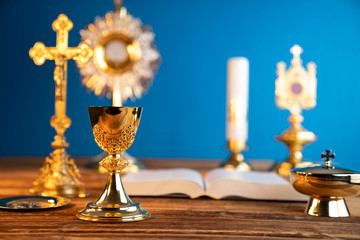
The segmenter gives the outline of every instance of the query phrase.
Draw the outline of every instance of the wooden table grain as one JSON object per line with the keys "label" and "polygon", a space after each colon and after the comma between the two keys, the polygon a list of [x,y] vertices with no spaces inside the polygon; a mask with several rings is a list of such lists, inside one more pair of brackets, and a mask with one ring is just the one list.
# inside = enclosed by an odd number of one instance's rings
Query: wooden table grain
{"label": "wooden table grain", "polygon": [[[215,200],[205,197],[198,199],[163,197],[133,197],[132,200],[138,202],[151,213],[152,217],[148,220],[128,223],[97,223],[78,220],[74,215],[89,202],[95,200],[105,184],[106,176],[90,169],[86,169],[82,167],[87,160],[86,158],[75,159],[82,175],[82,179],[90,196],[86,198],[73,198],[71,204],[60,209],[33,211],[0,211],[0,239],[110,239],[209,239],[259,239],[263,238],[280,239],[360,239],[360,198],[351,198],[347,199],[348,206],[352,215],[350,218],[325,218],[308,216],[304,212],[306,202],[287,202],[240,200]],[[0,197],[5,197],[19,195],[29,195],[28,191],[39,172],[43,159],[38,157],[29,158],[11,157],[5,157],[0,160]],[[187,167],[205,171],[217,166],[218,162],[212,161],[161,159],[144,159],[144,163],[150,168]]]}

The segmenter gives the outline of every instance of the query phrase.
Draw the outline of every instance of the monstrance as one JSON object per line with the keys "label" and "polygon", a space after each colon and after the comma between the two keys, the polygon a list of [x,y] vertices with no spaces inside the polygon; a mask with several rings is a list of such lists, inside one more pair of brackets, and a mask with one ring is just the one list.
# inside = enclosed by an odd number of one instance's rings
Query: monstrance
{"label": "monstrance", "polygon": [[301,114],[302,109],[313,109],[316,105],[316,92],[317,86],[316,71],[316,67],[315,63],[311,62],[307,64],[307,71],[303,68],[300,56],[303,50],[299,45],[294,45],[290,51],[293,55],[293,59],[291,61],[291,65],[287,71],[285,62],[279,62],[277,65],[277,73],[278,77],[275,82],[276,88],[275,92],[276,98],[276,105],[282,109],[288,109],[291,114],[289,118],[291,126],[276,138],[287,145],[289,149],[289,155],[286,161],[277,163],[273,168],[273,171],[277,172],[281,175],[285,176],[289,176],[291,168],[300,168],[313,164],[310,162],[304,162],[303,159],[302,150],[304,146],[316,140],[316,136],[311,132],[303,128],[301,124],[303,117]]}
{"label": "monstrance", "polygon": [[92,50],[87,43],[82,42],[76,47],[68,47],[68,32],[72,29],[73,24],[65,14],[60,14],[57,19],[53,22],[52,26],[53,30],[57,32],[57,39],[56,47],[46,47],[43,43],[39,42],[35,43],[34,47],[30,49],[29,54],[34,61],[36,65],[41,65],[47,60],[54,60],[56,65],[54,73],[55,91],[55,115],[51,117],[50,123],[55,129],[57,134],[54,139],[51,145],[55,150],[47,157],[41,170],[41,175],[34,183],[34,187],[30,192],[48,196],[51,195],[57,195],[69,197],[85,197],[84,186],[78,178],[79,172],[75,164],[65,150],[70,146],[64,135],[65,131],[71,126],[71,120],[66,114],[67,71],[67,60],[74,59],[80,65],[85,64],[93,54]]}
{"label": "monstrance", "polygon": [[[154,73],[158,68],[160,60],[160,55],[154,44],[154,34],[149,27],[143,25],[140,19],[134,17],[127,13],[126,7],[121,7],[122,0],[115,0],[115,10],[107,13],[104,18],[96,17],[94,23],[88,25],[87,28],[80,31],[81,36],[83,41],[87,42],[93,49],[94,53],[93,58],[85,65],[79,66],[80,72],[83,77],[82,83],[97,95],[105,95],[109,98],[112,98],[112,106],[121,107],[129,98],[133,101],[137,98],[141,98],[142,94],[146,92],[151,85],[154,77]],[[134,158],[125,153],[124,156],[128,156],[129,164],[126,171],[136,171],[144,166]]]}

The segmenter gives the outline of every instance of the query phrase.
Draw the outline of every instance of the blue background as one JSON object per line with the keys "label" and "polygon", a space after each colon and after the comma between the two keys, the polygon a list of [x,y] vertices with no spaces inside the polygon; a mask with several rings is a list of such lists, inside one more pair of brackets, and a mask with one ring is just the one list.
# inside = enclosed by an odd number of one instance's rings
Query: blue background
{"label": "blue background", "polygon": [[[162,56],[162,63],[149,92],[140,100],[126,105],[145,107],[136,141],[128,151],[135,156],[154,157],[220,159],[227,157],[228,153],[225,149],[225,118],[226,60],[234,56],[246,56],[250,62],[249,136],[247,158],[262,158],[280,160],[286,157],[287,149],[273,138],[288,127],[289,111],[276,109],[274,96],[277,62],[284,61],[289,65],[291,57],[289,50],[296,43],[305,49],[302,58],[305,64],[312,60],[318,65],[318,102],[314,109],[304,112],[304,127],[316,134],[320,139],[304,149],[304,157],[319,162],[321,152],[328,147],[337,153],[337,162],[344,167],[360,169],[358,153],[360,86],[360,2],[347,0],[341,1],[295,1],[177,0],[125,0],[124,5],[133,16],[141,18],[144,23],[152,26],[156,35],[155,42]],[[56,35],[50,26],[60,13],[65,13],[75,24],[69,35],[69,46],[77,46],[80,41],[79,31],[94,20],[95,16],[104,16],[106,12],[113,9],[113,2],[92,0],[30,1],[1,1],[0,20],[0,60],[1,148],[0,155],[46,155],[52,151],[50,144],[55,134],[48,121],[54,112],[54,84],[52,78],[54,67],[54,61],[47,61],[41,66],[36,66],[27,54],[36,41],[41,41],[47,46],[55,46]],[[100,99],[81,85],[80,75],[73,61],[69,61],[68,74],[68,115],[73,121],[66,134],[71,146],[67,151],[74,156],[94,155],[101,152],[93,139],[87,112],[88,105],[110,105],[110,99]]]}

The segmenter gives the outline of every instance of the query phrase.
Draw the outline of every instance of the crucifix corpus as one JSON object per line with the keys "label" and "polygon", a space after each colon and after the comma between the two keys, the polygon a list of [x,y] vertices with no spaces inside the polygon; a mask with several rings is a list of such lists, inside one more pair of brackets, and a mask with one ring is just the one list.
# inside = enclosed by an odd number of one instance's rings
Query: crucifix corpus
{"label": "crucifix corpus", "polygon": [[41,175],[34,183],[34,188],[30,192],[43,195],[58,195],[68,197],[85,197],[84,185],[79,180],[79,172],[74,162],[66,152],[66,148],[70,146],[63,133],[71,126],[71,120],[66,114],[66,99],[67,77],[67,60],[73,59],[80,65],[85,64],[92,56],[92,50],[87,43],[82,42],[76,47],[68,47],[68,32],[72,29],[73,24],[66,15],[60,14],[57,19],[53,22],[52,27],[57,34],[57,40],[56,47],[46,47],[43,43],[39,42],[35,43],[34,47],[30,49],[29,54],[34,61],[36,65],[41,65],[47,60],[55,60],[54,80],[55,84],[55,115],[51,117],[50,123],[55,129],[57,134],[54,139],[51,145],[55,150],[46,159],[43,166],[40,171]]}

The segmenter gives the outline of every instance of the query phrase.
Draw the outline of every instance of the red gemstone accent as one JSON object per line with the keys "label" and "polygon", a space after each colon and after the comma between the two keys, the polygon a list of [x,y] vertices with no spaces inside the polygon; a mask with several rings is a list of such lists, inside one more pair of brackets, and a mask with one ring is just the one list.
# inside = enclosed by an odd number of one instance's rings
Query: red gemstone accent
{"label": "red gemstone accent", "polygon": [[291,85],[291,91],[293,94],[297,94],[296,95],[301,93],[303,88],[301,84],[297,83],[295,83]]}

